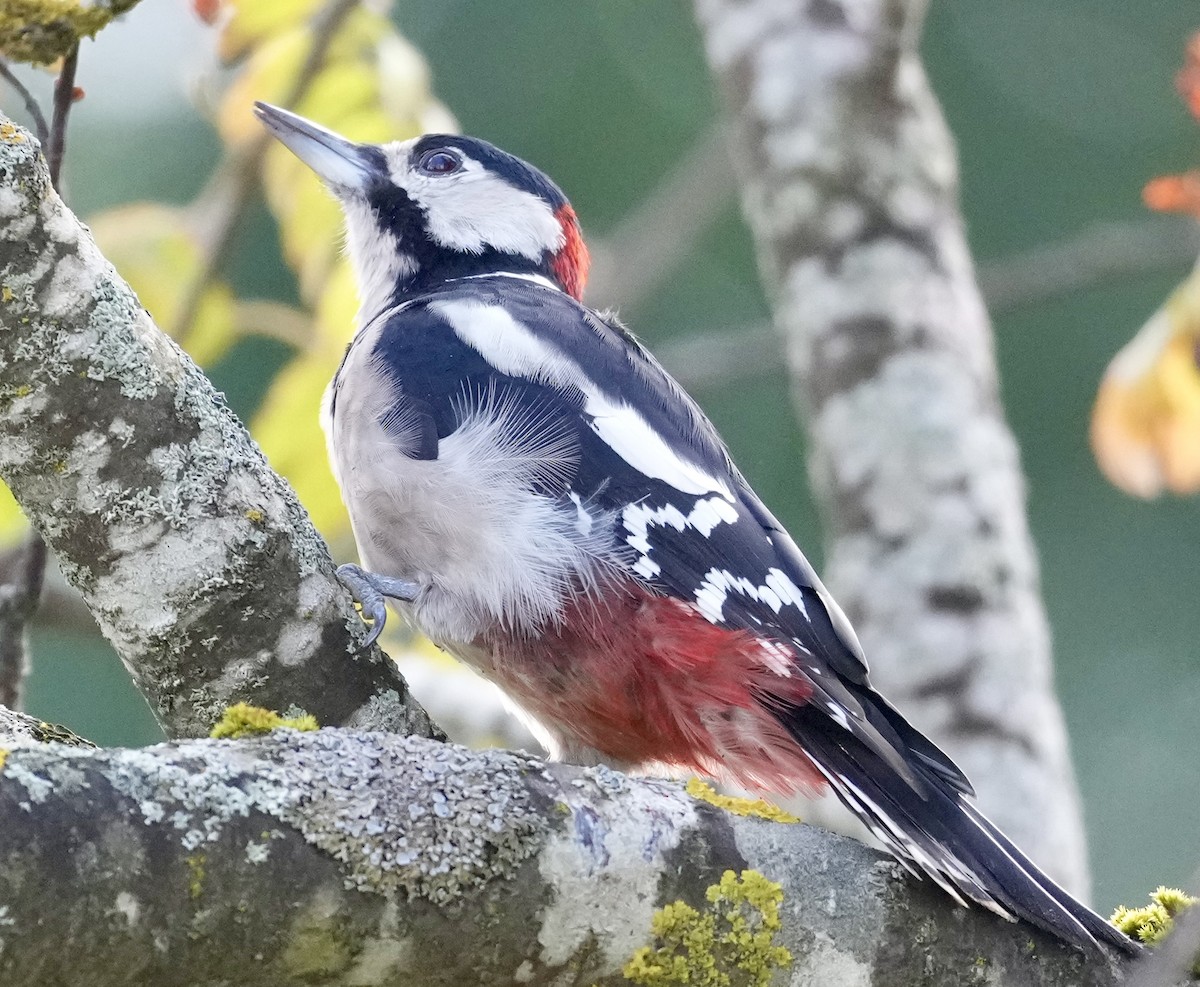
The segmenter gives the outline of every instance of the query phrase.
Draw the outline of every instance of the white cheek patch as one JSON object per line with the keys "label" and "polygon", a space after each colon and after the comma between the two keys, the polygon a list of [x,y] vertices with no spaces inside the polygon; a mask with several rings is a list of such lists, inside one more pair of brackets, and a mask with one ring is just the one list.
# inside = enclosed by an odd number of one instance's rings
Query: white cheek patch
{"label": "white cheek patch", "polygon": [[727,484],[698,466],[679,457],[636,409],[624,403],[611,400],[594,387],[576,363],[542,341],[501,307],[468,300],[431,301],[429,309],[447,321],[462,341],[476,350],[493,366],[507,375],[543,382],[562,388],[578,388],[585,396],[584,410],[593,420],[591,427],[596,434],[630,466],[648,477],[659,480],[684,493],[699,495],[713,492],[730,501],[734,498]]}
{"label": "white cheek patch", "polygon": [[538,261],[545,253],[558,251],[565,244],[565,233],[550,204],[535,194],[515,187],[477,162],[464,156],[463,170],[442,177],[415,174],[408,168],[406,152],[402,161],[390,160],[392,178],[425,213],[428,233],[440,245],[448,249],[477,254],[488,248]]}
{"label": "white cheek patch", "polygon": [[651,558],[652,547],[649,538],[649,526],[670,527],[680,532],[690,528],[707,538],[718,523],[734,524],[738,519],[737,512],[729,502],[720,497],[712,497],[697,502],[686,517],[674,504],[655,508],[638,503],[626,506],[621,517],[627,533],[626,543],[640,555],[633,567],[634,571],[648,579],[658,575],[661,571],[661,566]]}
{"label": "white cheek patch", "polygon": [[769,569],[763,584],[759,586],[751,580],[714,567],[707,572],[696,594],[696,603],[705,617],[714,623],[724,621],[723,610],[729,593],[735,592],[768,606],[777,615],[784,606],[793,605],[807,618],[801,590],[783,571],[776,568]]}

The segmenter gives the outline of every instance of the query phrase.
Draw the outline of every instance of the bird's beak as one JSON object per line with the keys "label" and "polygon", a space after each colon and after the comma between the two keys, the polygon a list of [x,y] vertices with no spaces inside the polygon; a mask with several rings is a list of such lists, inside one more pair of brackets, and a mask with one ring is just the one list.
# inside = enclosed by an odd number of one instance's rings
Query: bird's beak
{"label": "bird's beak", "polygon": [[335,192],[358,191],[364,189],[375,170],[366,146],[354,143],[298,115],[264,102],[255,101],[255,114],[270,132],[306,164]]}

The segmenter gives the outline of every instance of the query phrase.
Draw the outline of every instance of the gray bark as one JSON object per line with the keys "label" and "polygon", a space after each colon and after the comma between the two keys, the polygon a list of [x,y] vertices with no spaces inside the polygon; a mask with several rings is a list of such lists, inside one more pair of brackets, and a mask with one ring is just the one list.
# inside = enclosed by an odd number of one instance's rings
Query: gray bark
{"label": "gray bark", "polygon": [[69,582],[79,590],[170,736],[203,735],[228,704],[243,700],[278,709],[302,708],[323,722],[428,734],[432,728],[392,665],[377,648],[357,654],[364,629],[339,582],[326,548],[287,484],[269,469],[260,451],[190,359],[154,326],[130,289],[98,252],[90,236],[53,191],[36,140],[0,116],[0,475],[54,551]]}
{"label": "gray bark", "polygon": [[734,151],[746,215],[755,235],[764,277],[775,292],[774,312],[808,430],[812,481],[828,525],[826,580],[858,631],[880,689],[955,758],[977,786],[981,807],[1060,882],[1078,894],[1087,895],[1086,847],[1063,719],[1053,690],[1050,641],[1025,514],[1025,493],[1016,444],[1002,414],[989,322],[974,276],[958,208],[955,150],[917,55],[924,0],[812,0],[697,0],[696,7],[710,62],[725,91],[737,132]]}
{"label": "gray bark", "polygon": [[0,779],[0,984],[256,986],[300,983],[326,985],[626,985],[621,970],[638,948],[650,944],[654,910],[678,900],[708,914],[705,892],[726,871],[754,870],[783,888],[777,944],[791,951],[793,963],[776,968],[771,984],[826,985],[1113,985],[1123,982],[1128,961],[1080,954],[1022,925],[957,907],[943,893],[902,873],[896,863],[850,839],[810,827],[736,816],[689,798],[675,782],[630,779],[603,768],[578,769],[506,752],[479,752],[418,738],[334,730],[306,733],[284,730],[249,741],[187,741],[131,752],[35,746],[5,733]]}

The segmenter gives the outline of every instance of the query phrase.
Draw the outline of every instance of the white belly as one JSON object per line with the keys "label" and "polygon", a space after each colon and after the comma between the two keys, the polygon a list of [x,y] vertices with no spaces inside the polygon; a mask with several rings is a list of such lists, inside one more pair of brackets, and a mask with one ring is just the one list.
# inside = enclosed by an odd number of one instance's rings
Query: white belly
{"label": "white belly", "polygon": [[414,459],[406,453],[403,428],[392,422],[388,432],[379,424],[396,399],[396,391],[371,369],[350,365],[368,347],[354,347],[344,369],[334,417],[323,416],[334,470],[348,509],[363,565],[372,571],[415,581],[424,588],[417,602],[401,608],[425,634],[444,646],[467,643],[498,622],[509,629],[534,629],[559,618],[571,594],[592,591],[606,566],[611,541],[611,520],[590,516],[568,499],[534,494],[530,482],[570,475],[578,450],[551,422],[513,419],[528,412],[490,393],[464,400],[458,429],[439,441],[437,459]]}

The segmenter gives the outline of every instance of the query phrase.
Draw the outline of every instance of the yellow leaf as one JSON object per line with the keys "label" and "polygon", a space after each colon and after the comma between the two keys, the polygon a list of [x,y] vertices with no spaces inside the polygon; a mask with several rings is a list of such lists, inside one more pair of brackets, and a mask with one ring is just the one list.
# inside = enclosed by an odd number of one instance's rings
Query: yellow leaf
{"label": "yellow leaf", "polygon": [[350,540],[350,526],[336,483],[329,468],[325,442],[318,415],[322,395],[337,366],[337,357],[323,352],[301,354],[278,374],[252,424],[252,432],[264,450],[273,467],[290,481],[318,529],[332,545],[346,547]]}
{"label": "yellow leaf", "polygon": [[[184,210],[158,203],[134,203],[109,210],[90,219],[91,230],[102,251],[134,289],[141,303],[164,331],[173,331],[178,320],[185,287],[197,274],[200,262],[200,250],[190,228],[190,219]],[[232,292],[224,282],[213,280],[201,296],[193,321],[186,331],[186,348],[198,363],[209,366],[222,356],[235,339]]]}
{"label": "yellow leaf", "polygon": [[27,520],[9,489],[4,484],[0,483],[0,546],[10,546],[15,544],[25,535],[29,528]]}
{"label": "yellow leaf", "polygon": [[309,20],[324,0],[230,0],[228,6],[233,13],[220,34],[218,53],[223,62],[229,63],[240,57],[256,44],[282,33]]}
{"label": "yellow leaf", "polygon": [[1200,271],[1177,288],[1165,306],[1153,315],[1131,341],[1112,360],[1101,383],[1092,417],[1091,436],[1093,450],[1100,468],[1112,483],[1128,493],[1150,499],[1166,490],[1183,495],[1200,492]]}

